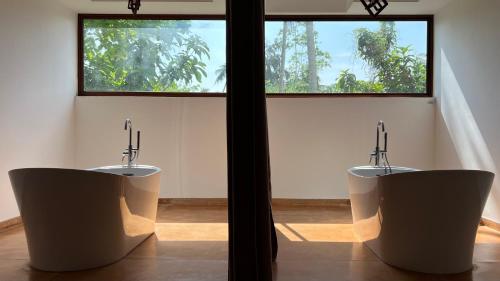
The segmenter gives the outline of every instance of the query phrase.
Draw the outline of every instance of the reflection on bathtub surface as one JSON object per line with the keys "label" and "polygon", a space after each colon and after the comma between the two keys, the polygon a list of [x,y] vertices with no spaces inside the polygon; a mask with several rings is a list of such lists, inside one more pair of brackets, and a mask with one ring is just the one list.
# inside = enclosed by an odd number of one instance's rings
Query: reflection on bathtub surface
{"label": "reflection on bathtub surface", "polygon": [[380,259],[387,263],[403,269],[426,273],[447,274],[464,272],[472,269],[472,260],[475,238],[482,213],[494,178],[494,174],[482,171],[419,171],[412,169],[395,167],[392,174],[384,175],[384,168],[358,167],[349,170],[349,186],[355,233]]}
{"label": "reflection on bathtub surface", "polygon": [[[122,258],[154,232],[159,191],[160,169],[148,166],[133,166],[124,174],[121,167],[106,167],[90,170],[51,169],[47,168],[14,170],[9,173],[25,228],[32,267],[47,271],[77,271],[102,266],[115,262]],[[131,173],[135,176],[124,176]]]}

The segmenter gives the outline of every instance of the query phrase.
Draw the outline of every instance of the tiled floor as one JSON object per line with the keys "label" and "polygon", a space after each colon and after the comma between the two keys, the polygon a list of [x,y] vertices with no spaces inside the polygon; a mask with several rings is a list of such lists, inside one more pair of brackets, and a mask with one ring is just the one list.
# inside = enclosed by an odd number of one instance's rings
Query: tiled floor
{"label": "tiled floor", "polygon": [[[43,281],[47,280],[62,281],[70,280],[109,281],[151,281],[156,280],[203,281],[227,280],[227,236],[226,211],[224,207],[182,206],[161,205],[159,209],[157,232],[123,260],[110,266],[82,272],[66,273],[50,273],[33,270],[29,266],[29,261],[23,229],[19,228],[0,233],[0,281]],[[278,261],[275,265],[275,280],[282,281],[346,281],[350,280],[387,281],[426,280],[439,281],[450,280],[500,281],[500,233],[484,227],[480,228],[474,255],[475,268],[472,272],[449,276],[441,276],[418,274],[396,269],[379,261],[370,250],[356,240],[352,232],[350,208],[336,207],[276,207],[274,211],[280,246]]]}

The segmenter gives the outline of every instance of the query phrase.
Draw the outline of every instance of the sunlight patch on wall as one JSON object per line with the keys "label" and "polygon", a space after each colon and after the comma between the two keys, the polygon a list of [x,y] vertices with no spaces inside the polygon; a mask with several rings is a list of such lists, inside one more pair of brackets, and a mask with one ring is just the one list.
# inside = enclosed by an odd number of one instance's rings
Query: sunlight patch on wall
{"label": "sunlight patch on wall", "polygon": [[[442,117],[445,123],[461,164],[464,169],[480,170],[486,170],[497,174],[497,168],[490,151],[464,95],[459,82],[456,77],[444,51],[445,50],[441,50],[441,102],[440,104]],[[490,212],[500,213],[500,207],[499,203],[500,199],[498,180],[495,180],[487,205]]]}

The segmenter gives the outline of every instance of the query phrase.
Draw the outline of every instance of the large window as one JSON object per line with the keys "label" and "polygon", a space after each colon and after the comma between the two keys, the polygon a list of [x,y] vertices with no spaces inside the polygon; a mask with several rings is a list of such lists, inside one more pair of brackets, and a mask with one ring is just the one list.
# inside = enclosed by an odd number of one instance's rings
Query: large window
{"label": "large window", "polygon": [[[342,96],[350,95],[403,96],[432,96],[432,43],[433,25],[431,16],[399,17],[382,17],[375,19],[362,16],[331,16],[311,17],[289,16],[269,16],[266,22],[266,91],[269,96]],[[144,16],[140,17],[80,15],[80,95],[142,95],[223,96],[226,90],[225,43],[225,22],[223,16]]]}
{"label": "large window", "polygon": [[429,93],[428,66],[429,62],[428,21],[415,19],[378,21],[368,20],[352,20],[348,19],[338,20],[284,21],[278,18],[274,21],[268,21],[266,25],[266,80],[268,93],[313,94],[317,93],[352,94],[408,94],[425,95]]}
{"label": "large window", "polygon": [[225,89],[225,21],[216,19],[150,19],[108,18],[95,16],[90,18],[81,18],[81,33],[83,44],[81,48],[83,76],[80,80],[80,89],[86,94],[122,94],[133,93],[137,94],[160,93],[180,94],[185,93],[222,93]]}

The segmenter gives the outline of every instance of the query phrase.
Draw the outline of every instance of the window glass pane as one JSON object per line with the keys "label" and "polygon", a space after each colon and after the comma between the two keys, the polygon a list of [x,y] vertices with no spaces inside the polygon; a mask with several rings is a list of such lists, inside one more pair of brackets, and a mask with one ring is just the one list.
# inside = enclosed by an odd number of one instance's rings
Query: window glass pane
{"label": "window glass pane", "polygon": [[[427,21],[333,21],[302,22],[298,21],[266,21],[266,93],[368,93],[427,94]],[[166,20],[84,19],[84,80],[84,92],[172,92],[217,93],[226,91],[225,50],[225,20]]]}
{"label": "window glass pane", "polygon": [[200,92],[204,93],[225,91],[225,22],[221,20],[126,20],[84,19],[84,90],[88,92]]}
{"label": "window glass pane", "polygon": [[268,93],[374,93],[425,94],[427,85],[427,21],[322,21],[310,22],[288,21],[271,21],[266,23],[266,88]]}

